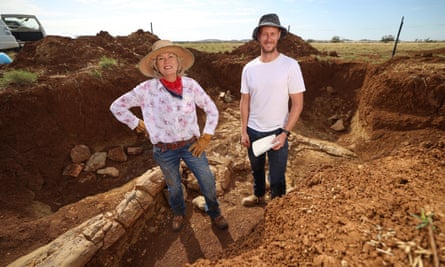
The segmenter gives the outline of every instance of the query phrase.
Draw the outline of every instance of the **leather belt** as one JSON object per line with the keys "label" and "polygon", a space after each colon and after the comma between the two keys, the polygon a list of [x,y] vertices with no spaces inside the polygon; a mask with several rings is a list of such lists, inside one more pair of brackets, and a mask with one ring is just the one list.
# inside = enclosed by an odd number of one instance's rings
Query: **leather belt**
{"label": "leather belt", "polygon": [[196,141],[196,137],[195,136],[187,140],[185,140],[169,143],[164,143],[160,142],[155,144],[156,147],[161,148],[162,153],[163,152],[167,150],[173,150],[181,148],[189,144],[191,144],[195,142]]}

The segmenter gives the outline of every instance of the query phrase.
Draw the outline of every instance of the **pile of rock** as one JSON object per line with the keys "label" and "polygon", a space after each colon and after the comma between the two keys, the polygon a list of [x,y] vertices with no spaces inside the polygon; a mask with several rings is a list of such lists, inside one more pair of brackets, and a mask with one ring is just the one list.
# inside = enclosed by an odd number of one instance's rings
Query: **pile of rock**
{"label": "pile of rock", "polygon": [[124,147],[120,146],[114,147],[110,149],[106,152],[96,152],[92,154],[90,149],[87,145],[80,144],[73,147],[70,153],[70,157],[72,162],[64,168],[63,173],[64,176],[79,177],[82,171],[89,172],[96,172],[97,174],[115,177],[119,177],[119,170],[114,167],[106,167],[106,160],[109,159],[118,162],[124,162],[128,159],[127,155],[138,155],[143,153],[143,147],[139,146],[131,147],[127,147],[126,153]]}

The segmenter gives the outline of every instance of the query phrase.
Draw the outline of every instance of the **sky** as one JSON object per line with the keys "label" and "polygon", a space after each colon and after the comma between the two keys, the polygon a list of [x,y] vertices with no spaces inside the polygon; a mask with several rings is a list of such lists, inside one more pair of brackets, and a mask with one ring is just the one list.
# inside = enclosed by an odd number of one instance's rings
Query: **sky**
{"label": "sky", "polygon": [[391,35],[396,38],[403,16],[403,24],[400,34],[400,41],[431,40],[445,40],[445,0],[273,0],[155,0],[5,0],[0,0],[0,13],[19,13],[36,15],[43,25],[47,34],[72,37],[84,35],[95,35],[101,31],[106,31],[113,36],[126,36],[140,29],[151,32],[161,39],[176,41],[199,41],[208,39],[231,40],[242,40],[249,39],[261,16],[268,13],[276,13],[279,17],[282,25],[288,28],[290,32],[306,40],[330,40],[334,37],[351,40],[380,40],[385,36]]}

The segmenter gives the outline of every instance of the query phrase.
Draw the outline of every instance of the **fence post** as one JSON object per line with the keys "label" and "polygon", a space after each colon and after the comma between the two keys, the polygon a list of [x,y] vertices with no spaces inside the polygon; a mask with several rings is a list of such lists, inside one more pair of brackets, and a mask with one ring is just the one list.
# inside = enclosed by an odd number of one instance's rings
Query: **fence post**
{"label": "fence post", "polygon": [[402,16],[401,21],[397,35],[394,45],[394,47],[392,53],[392,58],[395,55],[398,41],[399,41],[399,37],[403,24],[404,20],[404,16]]}

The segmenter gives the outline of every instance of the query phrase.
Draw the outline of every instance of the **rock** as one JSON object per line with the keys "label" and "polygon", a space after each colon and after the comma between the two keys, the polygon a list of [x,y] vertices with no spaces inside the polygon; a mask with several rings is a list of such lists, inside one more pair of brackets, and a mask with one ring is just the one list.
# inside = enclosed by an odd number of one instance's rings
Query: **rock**
{"label": "rock", "polygon": [[340,119],[336,121],[330,128],[336,131],[341,132],[339,131],[344,131],[346,129],[343,122],[343,119]]}
{"label": "rock", "polygon": [[89,159],[91,155],[91,153],[89,147],[85,145],[77,145],[71,150],[70,155],[71,159],[73,163],[80,163],[85,161]]}
{"label": "rock", "polygon": [[220,185],[223,190],[228,190],[230,186],[232,180],[231,179],[231,174],[232,174],[228,165],[219,165],[215,166],[210,166],[213,172],[215,177],[216,183]]}
{"label": "rock", "polygon": [[119,175],[120,174],[118,169],[114,167],[108,167],[101,169],[97,170],[97,174],[110,176],[113,177],[118,177]]}
{"label": "rock", "polygon": [[159,167],[157,167],[148,171],[142,175],[140,177],[136,182],[135,187],[135,189],[147,192],[148,193],[153,197],[155,197],[157,193],[161,191],[166,185],[161,171]]}
{"label": "rock", "polygon": [[336,114],[334,115],[333,115],[327,119],[329,123],[333,124],[338,120],[340,119],[340,116]]}
{"label": "rock", "polygon": [[357,156],[355,153],[335,143],[330,142],[318,139],[310,138],[304,136],[299,134],[294,134],[293,136],[294,140],[291,142],[296,142],[302,144],[308,145],[314,149],[328,153],[328,154],[343,157],[352,158],[356,158]]}
{"label": "rock", "polygon": [[231,90],[227,90],[224,96],[224,101],[227,103],[229,103],[233,101],[233,96],[230,91]]}
{"label": "rock", "polygon": [[106,152],[96,152],[89,158],[84,170],[87,171],[95,171],[106,166],[106,162],[107,154]]}
{"label": "rock", "polygon": [[123,147],[121,146],[117,146],[119,147],[115,147],[109,150],[108,153],[107,157],[112,160],[114,161],[123,162],[127,161],[127,156],[125,152]]}
{"label": "rock", "polygon": [[125,199],[121,201],[116,208],[115,214],[116,218],[115,219],[127,229],[132,226],[137,219],[142,215],[144,211],[144,207],[139,203],[146,203],[148,207],[153,202],[153,198],[149,194],[142,191],[137,190],[133,190],[125,194]]}
{"label": "rock", "polygon": [[205,212],[205,206],[206,204],[204,196],[199,196],[197,197],[192,200],[192,204],[197,208],[202,211]]}
{"label": "rock", "polygon": [[62,175],[67,176],[69,176],[77,178],[83,169],[85,165],[84,163],[74,163],[67,165],[64,169]]}
{"label": "rock", "polygon": [[193,174],[191,173],[186,177],[187,188],[197,192],[201,191],[197,180]]}
{"label": "rock", "polygon": [[138,155],[143,153],[143,147],[139,146],[135,147],[128,147],[127,149],[127,153],[130,155]]}
{"label": "rock", "polygon": [[30,205],[24,208],[24,210],[25,210],[31,214],[34,218],[41,218],[49,215],[53,213],[50,206],[42,202],[38,201],[33,201]]}
{"label": "rock", "polygon": [[331,86],[327,86],[326,88],[326,92],[330,95],[332,95],[336,93],[335,89]]}

